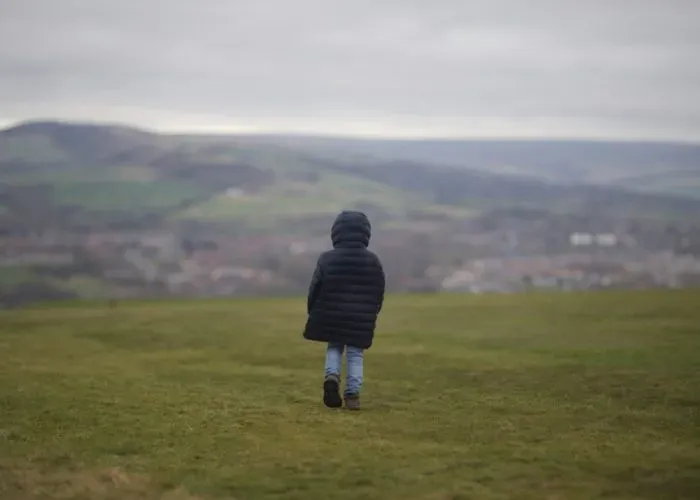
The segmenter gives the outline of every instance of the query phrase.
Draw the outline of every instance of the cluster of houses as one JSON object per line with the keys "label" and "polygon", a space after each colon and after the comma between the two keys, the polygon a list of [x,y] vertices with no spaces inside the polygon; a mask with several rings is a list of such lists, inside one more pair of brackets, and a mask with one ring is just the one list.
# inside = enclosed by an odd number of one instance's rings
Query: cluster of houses
{"label": "cluster of houses", "polygon": [[[180,295],[230,295],[248,293],[273,293],[279,291],[303,291],[316,257],[330,246],[328,237],[302,238],[289,235],[267,235],[227,236],[189,239],[175,233],[164,231],[109,231],[80,235],[68,235],[55,232],[2,238],[0,242],[0,268],[27,267],[66,269],[66,273],[89,274],[118,290],[130,290],[133,295],[144,293]],[[688,254],[679,254],[671,249],[643,249],[630,234],[610,232],[570,232],[567,247],[552,254],[518,254],[516,238],[502,239],[498,232],[491,234],[454,234],[449,242],[455,252],[468,247],[487,254],[488,244],[502,249],[504,240],[508,249],[506,253],[465,257],[449,264],[437,264],[433,254],[407,254],[414,250],[405,234],[390,235],[379,243],[388,274],[388,281],[395,290],[410,289],[415,280],[415,266],[423,265],[420,288],[435,291],[476,293],[525,291],[531,289],[571,290],[614,287],[680,287],[700,281],[700,256]],[[413,272],[397,266],[398,261],[408,259],[418,260],[407,267]]]}
{"label": "cluster of houses", "polygon": [[477,293],[492,292],[517,292],[532,289],[579,290],[616,287],[626,288],[671,287],[682,287],[700,277],[700,259],[693,256],[678,256],[669,251],[659,253],[631,255],[624,258],[599,258],[586,253],[577,253],[552,256],[479,259],[467,262],[459,268],[446,273],[438,269],[429,269],[432,275],[440,278],[440,290]]}

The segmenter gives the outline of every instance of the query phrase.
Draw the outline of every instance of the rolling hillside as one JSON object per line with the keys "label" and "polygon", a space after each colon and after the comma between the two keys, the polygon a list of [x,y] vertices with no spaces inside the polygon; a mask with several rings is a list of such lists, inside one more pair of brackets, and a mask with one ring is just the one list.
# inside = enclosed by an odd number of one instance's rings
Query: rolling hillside
{"label": "rolling hillside", "polygon": [[651,192],[689,195],[700,197],[700,145],[680,143],[651,143],[574,141],[510,140],[372,140],[304,137],[277,137],[276,141],[317,154],[332,157],[345,156],[360,162],[368,159],[399,160],[446,165],[508,175],[514,175],[568,184],[598,184]]}
{"label": "rolling hillside", "polygon": [[[239,230],[269,230],[285,226],[291,220],[309,220],[347,208],[362,208],[381,223],[405,222],[417,213],[442,214],[446,217],[470,216],[486,209],[535,208],[558,212],[590,213],[657,218],[684,217],[700,214],[700,201],[689,197],[667,196],[658,192],[693,195],[697,182],[695,166],[698,149],[691,146],[635,144],[521,143],[355,141],[245,136],[166,136],[120,126],[41,122],[24,124],[0,132],[0,220],[6,228],[152,227],[161,225],[214,224]],[[610,186],[596,187],[577,182],[598,180]],[[492,174],[493,165],[515,166]],[[669,168],[684,180],[677,182],[667,174]],[[645,193],[629,193],[619,187],[633,188]],[[608,172],[606,180],[594,172]],[[637,168],[635,178],[628,174]]]}
{"label": "rolling hillside", "polygon": [[[300,292],[305,288],[316,253],[327,246],[330,221],[342,209],[360,209],[368,213],[377,232],[372,244],[386,256],[391,286],[398,290],[441,290],[446,277],[459,274],[467,259],[541,256],[548,262],[537,285],[550,283],[552,273],[569,272],[577,287],[616,286],[689,286],[698,280],[691,256],[700,248],[700,199],[691,197],[695,171],[678,166],[674,172],[685,175],[682,183],[654,169],[616,181],[639,192],[622,189],[609,180],[607,186],[547,181],[532,175],[495,173],[425,161],[363,157],[291,143],[293,138],[241,136],[162,135],[121,126],[43,122],[23,124],[0,133],[0,305],[14,307],[29,302],[73,297],[198,296]],[[621,244],[613,249],[604,268],[618,273],[604,281],[597,269],[562,271],[551,256],[576,252],[569,237],[579,231],[614,232]],[[477,277],[476,289],[519,290],[528,276],[514,277],[511,270]],[[658,193],[659,186],[676,194]]]}

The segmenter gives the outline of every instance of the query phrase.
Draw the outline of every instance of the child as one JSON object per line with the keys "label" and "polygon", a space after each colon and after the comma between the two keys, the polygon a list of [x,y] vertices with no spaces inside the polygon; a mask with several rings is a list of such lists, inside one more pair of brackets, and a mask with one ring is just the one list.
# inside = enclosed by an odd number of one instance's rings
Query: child
{"label": "child", "polygon": [[347,353],[347,381],[344,396],[346,409],[359,410],[360,406],[359,396],[363,381],[363,353],[372,346],[377,317],[383,305],[385,286],[385,277],[382,265],[378,257],[367,249],[371,234],[371,225],[365,214],[357,211],[343,211],[337,217],[332,227],[331,236],[334,249],[323,253],[319,258],[311,282],[307,303],[308,318],[304,334],[305,339],[327,343],[323,402],[330,408],[342,407],[340,392],[340,376],[343,351]]}

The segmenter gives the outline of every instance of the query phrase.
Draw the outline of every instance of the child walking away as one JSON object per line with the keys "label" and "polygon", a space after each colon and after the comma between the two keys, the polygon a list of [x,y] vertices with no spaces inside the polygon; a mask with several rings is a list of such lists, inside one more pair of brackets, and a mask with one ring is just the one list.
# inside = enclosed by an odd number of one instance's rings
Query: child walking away
{"label": "child walking away", "polygon": [[372,346],[377,318],[383,304],[385,289],[385,275],[379,258],[367,249],[371,234],[371,225],[365,213],[354,211],[343,211],[337,217],[332,227],[331,235],[333,249],[322,254],[319,258],[311,281],[307,303],[308,318],[304,334],[305,339],[327,343],[323,396],[324,404],[332,409],[342,407],[340,392],[342,358],[344,352],[347,359],[347,377],[344,395],[346,409],[356,410],[360,408],[360,393],[363,382],[364,351]]}

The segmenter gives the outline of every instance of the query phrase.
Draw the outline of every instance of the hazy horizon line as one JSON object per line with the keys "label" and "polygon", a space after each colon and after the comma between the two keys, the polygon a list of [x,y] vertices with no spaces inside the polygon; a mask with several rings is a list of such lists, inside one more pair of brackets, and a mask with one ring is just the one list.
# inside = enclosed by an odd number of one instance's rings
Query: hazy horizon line
{"label": "hazy horizon line", "polygon": [[368,132],[344,132],[328,130],[312,130],[285,128],[272,128],[225,126],[162,127],[152,125],[142,125],[135,121],[124,121],[89,119],[77,119],[54,117],[34,117],[23,119],[0,120],[0,132],[5,132],[25,125],[38,124],[57,124],[71,126],[89,126],[122,128],[157,135],[175,137],[181,136],[224,137],[279,138],[298,138],[376,142],[384,141],[391,142],[427,142],[431,141],[448,142],[567,142],[587,143],[666,144],[673,144],[691,146],[700,146],[700,139],[682,138],[666,138],[647,136],[613,136],[609,134],[593,135],[589,134],[571,135],[538,134],[526,135],[488,134],[484,135],[468,134],[430,134],[390,133],[380,134]]}

